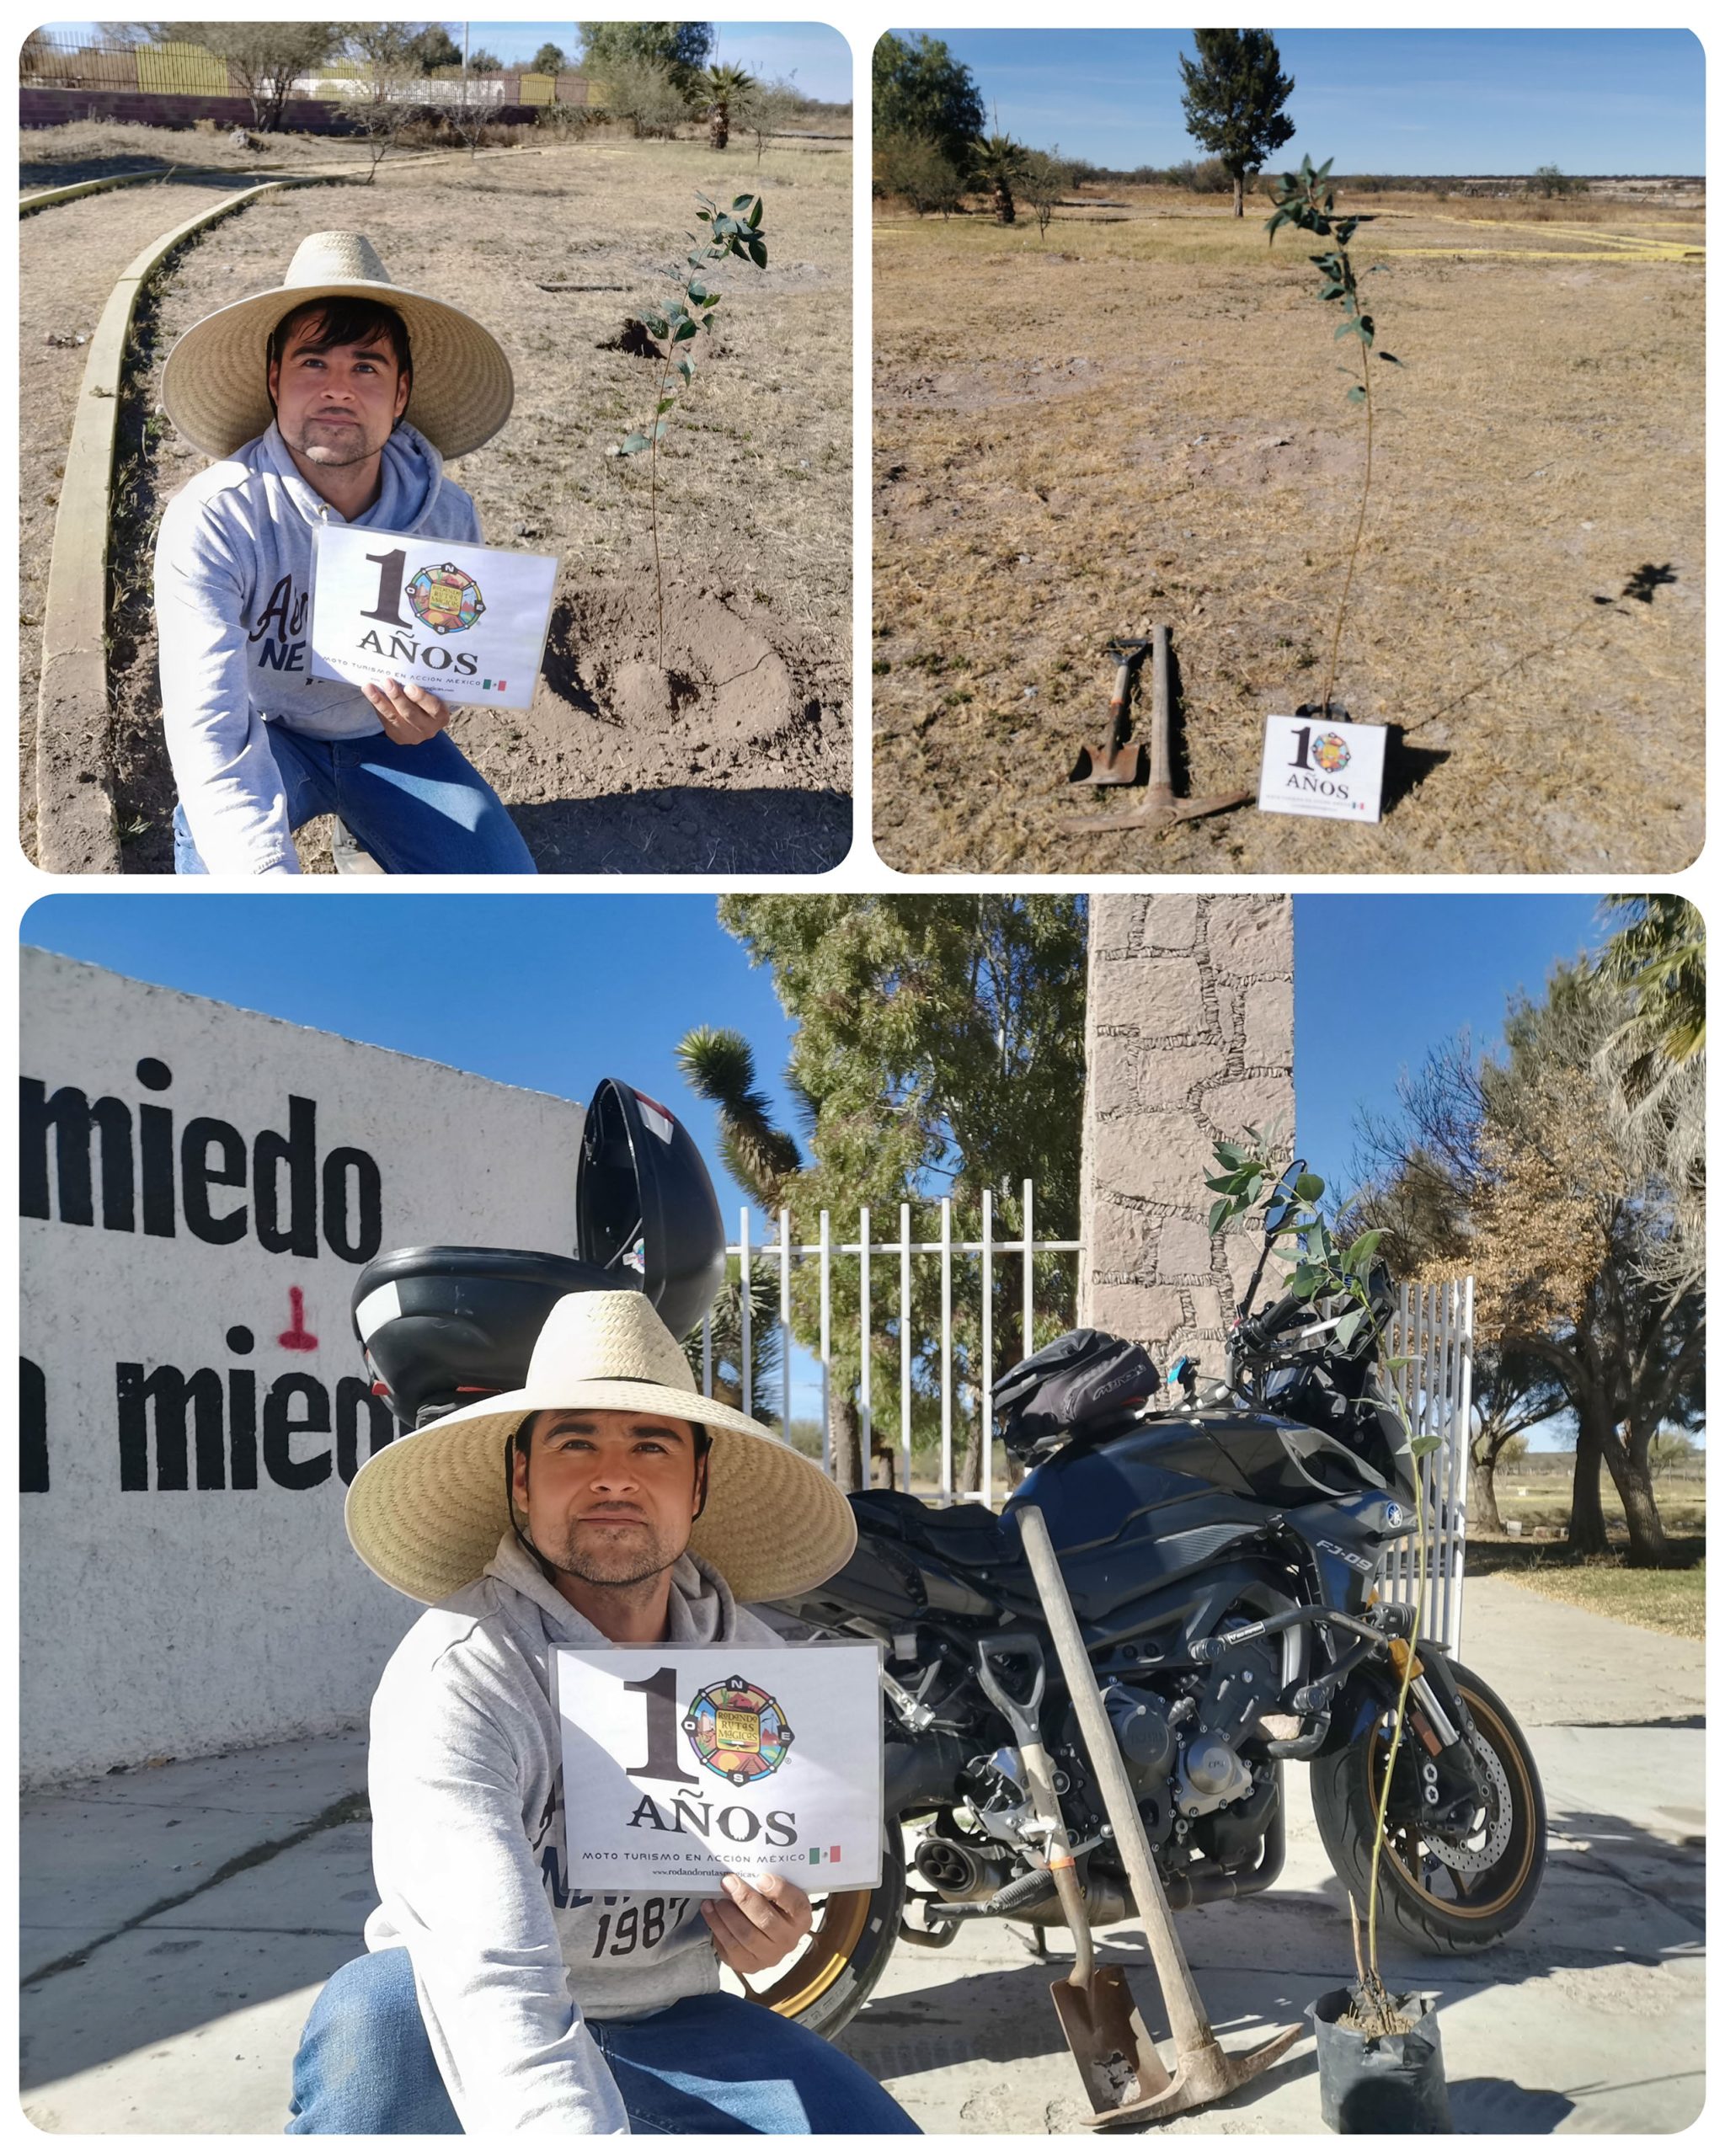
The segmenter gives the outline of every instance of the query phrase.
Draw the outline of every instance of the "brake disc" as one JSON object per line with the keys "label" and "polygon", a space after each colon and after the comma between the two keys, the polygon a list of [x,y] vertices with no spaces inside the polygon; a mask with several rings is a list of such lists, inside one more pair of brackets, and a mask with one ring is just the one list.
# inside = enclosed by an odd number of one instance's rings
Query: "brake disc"
{"label": "brake disc", "polygon": [[1421,1838],[1427,1848],[1446,1868],[1466,1875],[1487,1870],[1499,1860],[1508,1846],[1513,1822],[1513,1807],[1508,1778],[1500,1759],[1492,1747],[1476,1733],[1469,1741],[1471,1755],[1489,1784],[1486,1839],[1480,1848],[1421,1829]]}

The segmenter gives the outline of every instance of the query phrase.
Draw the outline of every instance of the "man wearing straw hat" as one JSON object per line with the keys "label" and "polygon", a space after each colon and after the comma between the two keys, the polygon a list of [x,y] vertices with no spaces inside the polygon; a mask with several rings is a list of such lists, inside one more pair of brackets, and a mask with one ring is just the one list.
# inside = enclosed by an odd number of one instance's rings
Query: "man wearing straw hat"
{"label": "man wearing straw hat", "polygon": [[294,2065],[291,2132],[916,2132],[906,2116],[863,2070],[817,2035],[718,1988],[720,1963],[745,1975],[776,1966],[812,1929],[808,1897],[787,1878],[728,1876],[714,1897],[580,1894],[564,1885],[562,1774],[549,1666],[558,1643],[763,1642],[780,1638],[745,1602],[795,1595],[839,1570],[856,1543],[852,1511],[825,1473],[749,1417],[697,1393],[681,1350],[643,1294],[601,1291],[563,1297],[546,1320],[523,1387],[458,1410],[390,1444],[364,1464],[347,1494],[347,1533],[363,1561],[398,1591],[430,1604],[389,1661],[373,1704],[369,1774],[378,1907],[366,1924],[367,1955],[336,1972],[313,2005]]}
{"label": "man wearing straw hat", "polygon": [[158,538],[154,582],[164,731],[180,798],[174,815],[178,873],[296,874],[293,830],[318,814],[334,814],[385,873],[534,873],[533,860],[496,793],[446,736],[451,708],[428,689],[312,680],[306,670],[314,531],[334,520],[394,533],[479,542],[483,536],[472,497],[444,474],[443,461],[478,449],[505,424],[514,398],[510,366],[494,336],[459,309],[393,285],[371,242],[359,233],[321,232],[301,243],[281,287],[221,307],[179,338],[164,367],[162,403],[178,430],[216,461],[169,503]]}

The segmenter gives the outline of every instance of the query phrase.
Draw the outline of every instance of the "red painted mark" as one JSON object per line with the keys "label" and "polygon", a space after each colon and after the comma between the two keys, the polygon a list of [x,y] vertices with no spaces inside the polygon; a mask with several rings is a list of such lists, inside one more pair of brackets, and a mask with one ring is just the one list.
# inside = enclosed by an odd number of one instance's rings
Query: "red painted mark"
{"label": "red painted mark", "polygon": [[289,1330],[278,1337],[278,1345],[294,1352],[311,1352],[318,1347],[318,1337],[306,1330],[303,1290],[294,1285],[289,1289],[291,1315]]}

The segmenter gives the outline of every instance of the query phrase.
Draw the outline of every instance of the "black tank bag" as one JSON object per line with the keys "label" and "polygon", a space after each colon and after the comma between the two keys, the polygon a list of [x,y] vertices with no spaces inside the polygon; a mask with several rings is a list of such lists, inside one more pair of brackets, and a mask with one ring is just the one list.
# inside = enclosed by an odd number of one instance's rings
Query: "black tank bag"
{"label": "black tank bag", "polygon": [[1005,1374],[996,1384],[992,1396],[997,1433],[1010,1454],[1023,1460],[1049,1449],[1066,1436],[1093,1435],[1121,1422],[1158,1390],[1162,1379],[1144,1347],[1094,1329],[1081,1328],[1060,1337]]}

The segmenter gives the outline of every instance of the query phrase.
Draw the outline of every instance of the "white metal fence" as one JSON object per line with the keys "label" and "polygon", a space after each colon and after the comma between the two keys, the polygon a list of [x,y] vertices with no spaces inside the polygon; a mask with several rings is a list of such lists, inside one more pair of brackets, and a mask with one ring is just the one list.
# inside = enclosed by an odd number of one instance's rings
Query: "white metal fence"
{"label": "white metal fence", "polygon": [[[1022,1187],[1022,1234],[996,1235],[992,1193],[983,1193],[979,1237],[968,1241],[954,1235],[951,1199],[939,1200],[939,1234],[934,1240],[916,1240],[911,1231],[911,1214],[933,1207],[900,1205],[896,1239],[878,1241],[869,1209],[862,1209],[853,1240],[834,1240],[830,1214],[821,1212],[817,1241],[793,1242],[789,1213],[780,1211],[775,1235],[756,1236],[749,1209],[741,1209],[738,1239],[727,1248],[741,1273],[740,1374],[744,1410],[790,1433],[793,1357],[790,1348],[793,1272],[800,1265],[818,1265],[818,1339],[809,1350],[819,1373],[824,1466],[833,1467],[834,1267],[854,1260],[857,1294],[854,1347],[860,1361],[857,1405],[863,1487],[869,1486],[882,1444],[893,1448],[897,1487],[910,1489],[912,1462],[912,1369],[918,1326],[904,1320],[912,1312],[914,1260],[938,1259],[938,1488],[927,1493],[935,1502],[994,1502],[995,1483],[988,1403],[996,1374],[1033,1351],[1034,1342],[1034,1260],[1045,1254],[1077,1254],[1076,1241],[1034,1240],[1034,1191],[1028,1180]],[[750,1285],[762,1272],[777,1276],[782,1358],[776,1400],[754,1397]],[[975,1368],[954,1385],[954,1261],[969,1256],[979,1261],[972,1287],[979,1307],[969,1315],[980,1342]],[[875,1424],[870,1342],[893,1324],[898,1328],[899,1402],[896,1429]],[[1014,1266],[1023,1278],[1017,1322],[997,1342],[992,1284],[1001,1263]],[[974,1432],[980,1439],[980,1487],[971,1492],[954,1489],[954,1448]],[[711,1396],[716,1373],[711,1321],[702,1326],[701,1389]]]}
{"label": "white metal fence", "polygon": [[[1467,1489],[1471,1408],[1473,1281],[1471,1276],[1452,1282],[1404,1287],[1390,1336],[1391,1355],[1410,1358],[1406,1368],[1395,1374],[1416,1436],[1435,1434],[1441,1442],[1420,1461],[1422,1498],[1426,1523],[1427,1603],[1422,1630],[1455,1652],[1460,1650],[1466,1546]],[[1378,1577],[1386,1596],[1411,1600],[1416,1589],[1416,1542],[1412,1536],[1391,1549]]]}
{"label": "white metal fence", "polygon": [[[798,1267],[818,1266],[818,1337],[805,1352],[819,1377],[823,1466],[833,1471],[834,1267],[855,1262],[857,1299],[853,1345],[859,1373],[857,1396],[862,1486],[871,1486],[883,1450],[889,1448],[897,1487],[911,1487],[913,1365],[919,1326],[905,1320],[913,1308],[913,1261],[937,1259],[939,1294],[937,1407],[940,1429],[937,1487],[923,1492],[932,1502],[995,1502],[996,1488],[988,1404],[996,1374],[1034,1349],[1034,1260],[1044,1254],[1077,1255],[1077,1241],[1035,1240],[1033,1189],[1028,1181],[1022,1187],[1022,1235],[996,1236],[991,1194],[984,1193],[980,1237],[968,1241],[954,1236],[951,1200],[940,1200],[938,1237],[916,1241],[911,1227],[913,1206],[900,1204],[895,1239],[876,1240],[870,1210],[862,1209],[853,1239],[834,1239],[830,1214],[820,1214],[818,1241],[794,1242],[789,1212],[779,1213],[775,1233],[758,1234],[745,1207],[728,1253],[740,1270],[739,1375],[743,1410],[790,1433],[795,1351],[792,1345],[792,1282]],[[1392,1355],[1411,1358],[1395,1378],[1407,1401],[1415,1435],[1436,1434],[1442,1442],[1421,1461],[1429,1573],[1424,1631],[1459,1649],[1465,1561],[1472,1347],[1471,1278],[1402,1289],[1390,1337]],[[762,1278],[777,1280],[780,1364],[774,1396],[758,1397],[753,1380],[753,1285]],[[979,1260],[969,1285],[979,1305],[969,1320],[980,1344],[975,1365],[954,1385],[954,1259]],[[895,1325],[900,1365],[896,1428],[875,1422],[870,1342]],[[1022,1283],[1017,1322],[997,1341],[992,1283],[1001,1263],[1016,1267]],[[1395,1545],[1379,1575],[1385,1594],[1410,1599],[1415,1586],[1413,1538]],[[966,1492],[954,1488],[954,1449],[973,1435],[980,1440],[980,1487]],[[717,1362],[711,1320],[702,1327],[702,1390],[713,1395]]]}

